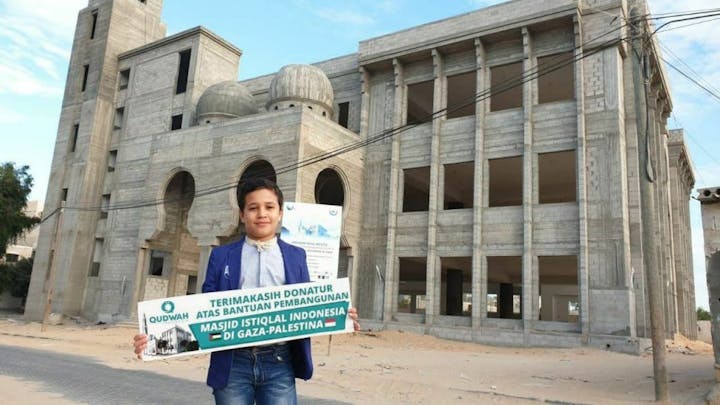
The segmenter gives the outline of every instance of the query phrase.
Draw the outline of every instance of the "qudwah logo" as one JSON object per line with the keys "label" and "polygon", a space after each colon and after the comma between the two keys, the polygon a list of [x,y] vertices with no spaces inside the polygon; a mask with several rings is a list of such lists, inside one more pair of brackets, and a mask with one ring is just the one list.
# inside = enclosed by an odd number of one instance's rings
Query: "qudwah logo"
{"label": "qudwah logo", "polygon": [[174,304],[172,301],[166,301],[161,304],[161,310],[164,312],[169,314],[170,313],[174,312],[175,305]]}
{"label": "qudwah logo", "polygon": [[150,323],[160,323],[174,321],[189,321],[189,316],[187,312],[183,313],[173,313],[175,309],[174,303],[170,301],[166,301],[161,304],[160,309],[166,314],[158,315],[153,315],[148,318]]}

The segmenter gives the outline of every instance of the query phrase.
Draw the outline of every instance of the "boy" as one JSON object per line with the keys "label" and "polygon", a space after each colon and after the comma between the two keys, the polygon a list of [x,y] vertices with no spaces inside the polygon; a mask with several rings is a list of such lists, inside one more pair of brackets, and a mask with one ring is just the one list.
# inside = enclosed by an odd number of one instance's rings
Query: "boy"
{"label": "boy", "polygon": [[[243,288],[254,288],[306,282],[310,281],[304,249],[283,242],[275,236],[282,216],[283,194],[275,183],[265,179],[253,178],[243,182],[239,195],[240,218],[245,226],[246,236],[237,242],[215,248],[210,254],[205,281],[202,287],[202,293]],[[313,372],[309,337],[276,344],[213,352],[208,373],[207,384],[212,387],[216,404],[296,404],[295,378],[310,379]],[[148,341],[146,335],[136,335],[134,343],[136,355],[140,356]],[[352,307],[347,313],[353,321],[355,331],[359,329],[356,310]]]}

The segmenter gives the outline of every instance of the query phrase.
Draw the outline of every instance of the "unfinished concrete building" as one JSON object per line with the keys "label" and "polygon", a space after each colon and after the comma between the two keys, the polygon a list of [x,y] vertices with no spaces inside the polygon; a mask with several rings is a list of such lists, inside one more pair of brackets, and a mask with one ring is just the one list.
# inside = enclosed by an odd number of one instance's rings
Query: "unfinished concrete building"
{"label": "unfinished concrete building", "polygon": [[[367,327],[411,330],[449,338],[497,344],[570,346],[592,344],[636,352],[640,338],[649,336],[648,298],[641,245],[637,131],[632,62],[626,42],[628,2],[617,0],[517,0],[360,42],[356,53],[309,65],[290,65],[273,74],[236,83],[241,51],[201,26],[167,37],[160,18],[161,0],[92,0],[79,15],[45,209],[66,208],[43,224],[26,313],[30,319],[41,319],[47,290],[53,285],[52,311],[106,321],[133,319],[138,300],[198,292],[211,249],[241,234],[235,185],[250,175],[276,179],[289,201],[343,204],[344,220],[339,274],[351,277],[353,298]],[[650,47],[651,74],[647,114],[654,135],[651,150],[657,169],[655,212],[660,224],[660,261],[667,332],[695,336],[695,322],[688,203],[694,181],[690,160],[680,132],[668,132],[665,123],[673,105],[655,46]]]}

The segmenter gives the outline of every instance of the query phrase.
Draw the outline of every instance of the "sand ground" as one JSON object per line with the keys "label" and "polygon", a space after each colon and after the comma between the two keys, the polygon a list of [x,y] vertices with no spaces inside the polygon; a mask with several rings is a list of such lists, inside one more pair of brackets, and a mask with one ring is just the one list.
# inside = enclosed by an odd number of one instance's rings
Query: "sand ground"
{"label": "sand ground", "polygon": [[[497,347],[438,339],[433,337],[395,331],[365,332],[334,336],[330,345],[327,335],[313,340],[315,375],[310,381],[298,381],[299,395],[365,404],[419,403],[424,404],[479,404],[483,403],[524,404],[538,403],[625,404],[652,403],[654,398],[652,354],[635,356],[588,348],[562,349]],[[51,326],[43,333],[40,324],[23,322],[18,316],[0,319],[0,344],[20,346],[92,357],[111,367],[152,371],[166,375],[204,382],[209,356],[203,355],[149,362],[134,359],[131,342],[136,329],[125,326],[95,325],[68,319],[63,325]],[[668,345],[667,363],[671,401],[678,404],[703,404],[705,396],[714,383],[712,347],[705,343],[688,341],[680,336]],[[74,403],[56,393],[48,392],[41,382],[0,376],[0,392],[4,392],[2,404],[44,403],[65,405]]]}

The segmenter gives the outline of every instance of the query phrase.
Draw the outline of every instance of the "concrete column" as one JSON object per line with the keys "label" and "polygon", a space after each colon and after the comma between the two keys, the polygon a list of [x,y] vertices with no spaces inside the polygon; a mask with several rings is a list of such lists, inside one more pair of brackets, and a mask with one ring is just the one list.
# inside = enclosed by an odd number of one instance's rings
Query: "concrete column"
{"label": "concrete column", "polygon": [[[472,309],[471,320],[473,328],[479,328],[487,315],[486,309],[487,305],[487,269],[486,262],[482,247],[482,215],[485,204],[484,195],[488,193],[484,189],[485,160],[484,155],[484,129],[485,115],[488,105],[486,100],[477,100],[475,106],[475,134],[473,215],[472,288]],[[480,39],[475,39],[476,67],[476,94],[484,90],[488,84],[485,62],[485,51],[484,46]]]}
{"label": "concrete column", "polygon": [[[397,217],[402,200],[397,193],[401,186],[400,151],[401,144],[399,135],[392,138],[390,169],[390,183],[388,193],[388,213],[387,244],[385,270],[385,295],[383,309],[383,322],[391,321],[392,312],[397,309],[398,277],[397,260],[395,256],[395,252]],[[396,129],[405,125],[405,91],[406,87],[404,81],[403,67],[399,60],[393,58],[394,74],[394,97],[393,124]]]}
{"label": "concrete column", "polygon": [[578,256],[578,275],[580,307],[580,314],[579,319],[583,344],[587,343],[590,331],[589,324],[589,288],[588,265],[588,220],[587,173],[585,169],[587,165],[586,156],[587,152],[585,118],[584,89],[584,72],[582,38],[583,38],[581,21],[574,15],[575,52],[573,57],[576,59],[574,73],[577,126],[577,147],[576,154],[577,180],[579,251]]}
{"label": "concrete column", "polygon": [[713,342],[715,375],[716,383],[706,398],[709,404],[720,404],[720,186],[698,190],[698,199],[701,203],[701,210],[704,239],[704,249],[706,261],[706,273],[710,311],[712,315],[711,332]]}
{"label": "concrete column", "polygon": [[[532,320],[538,319],[538,287],[538,274],[534,265],[534,257],[532,231],[533,223],[533,204],[537,199],[535,193],[536,174],[537,170],[534,164],[533,137],[533,108],[536,80],[530,80],[523,84],[524,147],[523,152],[523,248],[522,264],[523,286],[523,323],[525,344],[528,343],[531,324]],[[523,73],[533,71],[536,64],[534,59],[531,34],[526,26],[522,28],[524,58],[523,65]]]}
{"label": "concrete column", "polygon": [[[430,156],[430,173],[429,192],[427,262],[426,289],[429,300],[426,310],[426,324],[431,325],[435,323],[435,317],[440,314],[441,284],[441,275],[440,260],[437,254],[436,242],[437,238],[437,219],[438,211],[442,206],[442,188],[440,153],[440,136],[442,124],[445,119],[445,115],[433,117],[432,126],[432,134]],[[434,76],[433,111],[439,111],[446,108],[445,86],[446,82],[443,59],[437,50],[433,48],[432,53]]]}
{"label": "concrete column", "polygon": [[207,267],[209,260],[210,254],[212,250],[215,246],[212,245],[200,246],[200,255],[198,263],[197,278],[197,291],[199,294],[202,290],[202,285],[204,282],[206,277]]}

